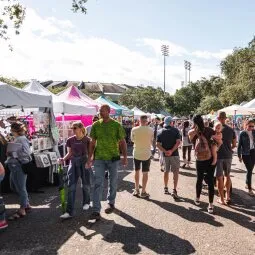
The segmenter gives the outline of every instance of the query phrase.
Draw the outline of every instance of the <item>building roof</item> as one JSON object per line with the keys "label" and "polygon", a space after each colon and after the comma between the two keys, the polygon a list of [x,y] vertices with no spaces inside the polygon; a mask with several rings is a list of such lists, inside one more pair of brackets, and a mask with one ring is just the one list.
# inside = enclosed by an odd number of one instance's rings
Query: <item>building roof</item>
{"label": "building roof", "polygon": [[87,90],[88,92],[95,93],[99,93],[104,94],[102,93],[116,94],[120,94],[124,93],[127,89],[135,87],[130,85],[124,84],[107,83],[93,82],[88,82],[80,81],[82,82],[76,81],[56,81],[48,80],[50,81],[46,81],[40,82],[43,86],[49,88],[64,87],[68,87],[72,85],[73,85],[77,86],[80,90],[83,89]]}

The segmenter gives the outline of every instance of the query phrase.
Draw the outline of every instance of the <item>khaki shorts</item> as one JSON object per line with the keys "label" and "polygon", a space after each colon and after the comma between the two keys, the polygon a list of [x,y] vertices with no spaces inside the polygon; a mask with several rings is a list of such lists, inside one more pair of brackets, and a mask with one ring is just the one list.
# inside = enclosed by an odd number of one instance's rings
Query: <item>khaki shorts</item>
{"label": "khaki shorts", "polygon": [[217,160],[216,171],[216,177],[220,177],[224,175],[225,176],[229,176],[231,171],[232,159],[219,159]]}
{"label": "khaki shorts", "polygon": [[164,157],[164,162],[165,172],[171,172],[169,171],[174,172],[179,171],[180,165],[180,157],[178,156],[171,156],[169,157]]}

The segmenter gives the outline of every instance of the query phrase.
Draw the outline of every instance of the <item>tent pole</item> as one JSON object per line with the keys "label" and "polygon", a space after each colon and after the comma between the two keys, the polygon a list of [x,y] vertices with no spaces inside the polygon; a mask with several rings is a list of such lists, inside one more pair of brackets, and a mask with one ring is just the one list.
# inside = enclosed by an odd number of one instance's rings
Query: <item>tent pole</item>
{"label": "tent pole", "polygon": [[[65,123],[64,117],[64,113],[62,113],[62,130],[63,134],[62,132],[63,136],[63,155],[64,157],[66,153],[65,148],[65,144],[64,129],[64,121]],[[64,162],[64,167],[66,164],[66,162]]]}

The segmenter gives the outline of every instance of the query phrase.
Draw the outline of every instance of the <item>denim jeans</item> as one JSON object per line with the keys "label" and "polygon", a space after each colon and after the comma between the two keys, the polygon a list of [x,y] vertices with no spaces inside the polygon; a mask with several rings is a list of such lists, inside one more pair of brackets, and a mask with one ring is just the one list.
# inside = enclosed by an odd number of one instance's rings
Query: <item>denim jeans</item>
{"label": "denim jeans", "polygon": [[26,186],[27,175],[25,174],[24,173],[19,162],[15,163],[14,162],[12,163],[8,163],[8,167],[10,171],[10,186],[13,191],[17,192],[20,202],[19,201],[20,205],[21,208],[25,208],[28,206],[29,202],[28,195],[27,191]]}
{"label": "denim jeans", "polygon": [[248,189],[252,189],[252,174],[255,163],[255,151],[253,148],[251,151],[250,149],[250,154],[248,155],[242,155],[242,158],[244,163],[247,170],[246,179],[246,183],[248,187]]}
{"label": "denim jeans", "polygon": [[109,171],[109,175],[108,192],[107,199],[109,204],[115,204],[115,200],[117,191],[117,182],[118,174],[119,160],[117,161],[112,162],[111,160],[95,160],[94,167],[95,175],[94,180],[94,184],[93,205],[93,211],[96,212],[100,212],[101,210],[101,203],[105,177],[105,171],[107,170]]}
{"label": "denim jeans", "polygon": [[[0,221],[4,221],[5,219],[5,207],[3,199],[0,194]],[[3,174],[1,175],[0,176],[0,185],[1,183],[4,178],[4,174]],[[1,184],[0,187],[1,189]]]}
{"label": "denim jeans", "polygon": [[85,165],[86,161],[87,160],[82,157],[74,157],[71,159],[71,163],[69,167],[67,175],[68,177],[68,188],[67,211],[70,215],[73,215],[74,213],[75,198],[76,192],[76,188],[79,177],[81,178],[82,182],[83,201],[83,205],[88,204],[90,204],[90,192],[91,178],[92,170],[90,169],[85,169]]}

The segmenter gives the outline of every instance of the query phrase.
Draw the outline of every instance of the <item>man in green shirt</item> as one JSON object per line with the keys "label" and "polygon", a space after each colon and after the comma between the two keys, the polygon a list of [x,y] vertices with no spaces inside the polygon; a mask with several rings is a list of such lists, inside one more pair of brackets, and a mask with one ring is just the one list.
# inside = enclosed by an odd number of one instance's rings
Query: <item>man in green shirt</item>
{"label": "man in green shirt", "polygon": [[109,117],[110,111],[110,107],[107,105],[102,105],[100,109],[100,113],[101,119],[93,124],[91,131],[90,136],[92,140],[90,144],[89,155],[87,167],[91,167],[94,158],[95,182],[94,186],[93,205],[93,212],[91,218],[96,220],[100,219],[101,203],[102,196],[104,184],[105,172],[107,169],[109,172],[109,186],[107,199],[108,201],[108,206],[105,211],[107,214],[112,213],[115,208],[115,201],[117,190],[117,173],[120,159],[120,155],[119,146],[123,155],[123,165],[126,166],[127,164],[127,147],[125,139],[125,132],[122,126],[118,122]]}

